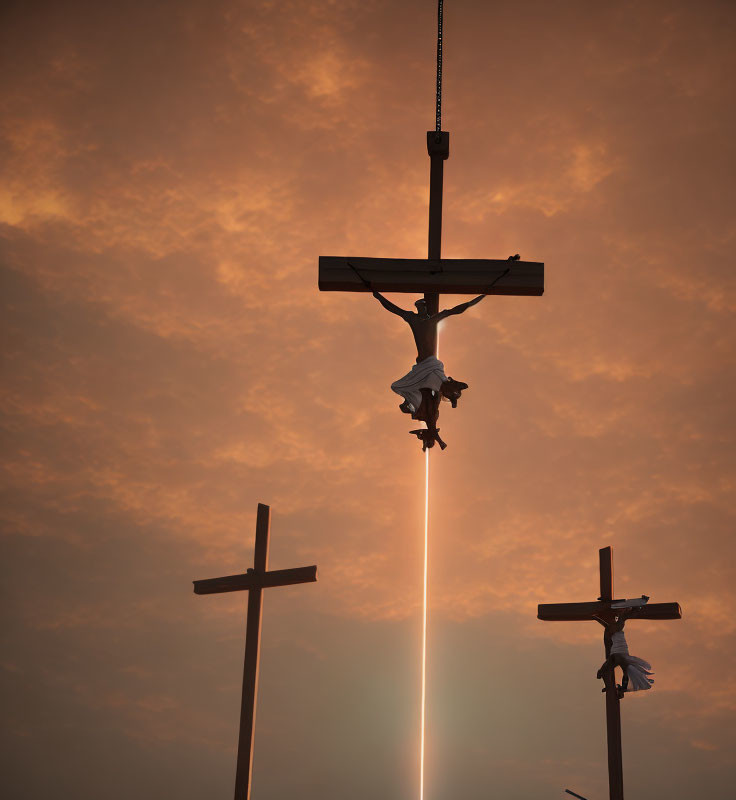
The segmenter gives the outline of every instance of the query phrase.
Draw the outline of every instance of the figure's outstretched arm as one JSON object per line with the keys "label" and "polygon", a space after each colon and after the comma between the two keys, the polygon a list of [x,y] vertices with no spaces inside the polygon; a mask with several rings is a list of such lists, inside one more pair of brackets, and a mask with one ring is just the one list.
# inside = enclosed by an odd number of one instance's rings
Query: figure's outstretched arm
{"label": "figure's outstretched arm", "polygon": [[373,290],[373,295],[382,305],[385,308],[389,311],[400,316],[405,320],[411,313],[399,307],[390,301],[378,292]]}
{"label": "figure's outstretched arm", "polygon": [[458,305],[452,308],[441,311],[437,316],[438,321],[452,315],[460,314],[467,310],[470,307],[480,302],[486,295],[482,294],[469,301]]}

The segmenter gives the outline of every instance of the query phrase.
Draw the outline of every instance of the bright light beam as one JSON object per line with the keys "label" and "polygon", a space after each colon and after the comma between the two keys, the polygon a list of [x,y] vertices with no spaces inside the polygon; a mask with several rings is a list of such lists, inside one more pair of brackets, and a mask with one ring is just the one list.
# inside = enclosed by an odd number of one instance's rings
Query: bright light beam
{"label": "bright light beam", "polygon": [[421,699],[421,724],[420,747],[420,788],[419,799],[424,800],[424,770],[425,748],[425,718],[426,696],[426,663],[427,641],[428,573],[428,531],[429,509],[429,448],[425,452],[425,493],[424,516],[424,556],[423,579],[423,617],[422,650]]}
{"label": "bright light beam", "polygon": [[[420,783],[419,800],[424,800],[424,774],[425,752],[425,720],[426,698],[426,664],[427,642],[428,592],[428,534],[429,512],[429,448],[425,452],[425,492],[424,515],[424,553],[423,576],[423,609],[422,642],[421,696],[420,762]],[[438,359],[440,323],[437,328],[436,356]]]}

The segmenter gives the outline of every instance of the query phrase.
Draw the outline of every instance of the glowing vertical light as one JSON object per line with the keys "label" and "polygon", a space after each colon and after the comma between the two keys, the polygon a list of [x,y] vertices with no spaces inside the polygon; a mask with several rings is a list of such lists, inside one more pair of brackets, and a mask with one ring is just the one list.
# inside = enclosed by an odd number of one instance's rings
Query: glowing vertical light
{"label": "glowing vertical light", "polygon": [[[421,681],[421,720],[420,743],[420,783],[419,800],[424,800],[425,733],[426,701],[426,675],[428,596],[428,551],[429,495],[429,448],[425,452],[425,490],[424,513],[424,552],[423,575],[423,609],[422,632],[422,658]],[[437,328],[436,357],[439,358],[439,340],[440,324]]]}
{"label": "glowing vertical light", "polygon": [[421,686],[421,724],[420,747],[420,800],[424,799],[424,770],[425,748],[425,718],[426,696],[426,663],[427,641],[428,575],[428,530],[429,508],[429,448],[425,452],[425,493],[424,516],[424,556],[423,579],[423,617],[422,640],[422,663]]}

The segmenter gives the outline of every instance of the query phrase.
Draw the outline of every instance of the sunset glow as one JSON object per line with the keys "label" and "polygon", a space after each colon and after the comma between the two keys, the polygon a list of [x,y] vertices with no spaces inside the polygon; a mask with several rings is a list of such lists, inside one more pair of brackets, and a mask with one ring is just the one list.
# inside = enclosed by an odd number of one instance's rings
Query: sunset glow
{"label": "sunset glow", "polygon": [[[231,798],[242,678],[246,599],[238,592],[202,599],[191,592],[194,579],[243,573],[252,564],[257,503],[269,504],[273,517],[271,569],[317,564],[317,583],[269,589],[264,599],[253,792],[257,800],[457,800],[521,797],[555,800],[567,785],[589,798],[607,798],[604,700],[596,674],[604,656],[601,625],[540,622],[536,604],[587,601],[599,596],[598,549],[613,545],[617,596],[681,604],[682,621],[632,621],[626,630],[629,651],[653,664],[655,686],[622,701],[627,798],[731,800],[736,782],[735,672],[736,540],[735,330],[736,298],[736,1],[613,2],[445,2],[442,125],[452,139],[443,174],[442,256],[449,259],[520,259],[545,262],[544,296],[493,296],[447,320],[441,334],[445,375],[468,384],[455,409],[443,402],[438,425],[448,449],[424,453],[390,385],[411,368],[418,352],[407,324],[365,292],[320,292],[319,256],[420,259],[427,255],[430,162],[426,134],[435,127],[437,0],[301,1],[201,0],[4,2],[0,39],[0,322],[3,345],[0,415],[2,656],[4,794],[12,798],[103,800]],[[414,297],[397,292],[388,299],[409,310]],[[443,295],[444,309],[471,298]]]}

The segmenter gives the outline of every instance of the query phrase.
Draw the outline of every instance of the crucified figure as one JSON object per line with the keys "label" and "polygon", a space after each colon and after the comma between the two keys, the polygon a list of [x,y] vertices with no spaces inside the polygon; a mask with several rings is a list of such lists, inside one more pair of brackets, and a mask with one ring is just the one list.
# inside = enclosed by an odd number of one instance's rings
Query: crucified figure
{"label": "crucified figure", "polygon": [[434,446],[435,440],[443,450],[446,446],[439,436],[439,430],[436,425],[439,414],[439,405],[442,400],[450,401],[454,409],[463,390],[468,388],[467,384],[447,377],[444,372],[444,365],[433,353],[436,325],[447,317],[460,314],[483,299],[486,295],[480,295],[472,300],[430,315],[424,298],[416,302],[417,313],[400,308],[376,291],[372,293],[388,311],[404,319],[411,328],[417,348],[416,365],[403,377],[391,384],[391,389],[404,398],[399,407],[402,412],[411,414],[412,418],[426,423],[427,428],[412,431],[422,442],[423,450]]}
{"label": "crucified figure", "polygon": [[623,601],[632,603],[631,607],[624,607],[610,618],[595,617],[604,627],[604,641],[609,655],[597,673],[597,677],[603,680],[607,687],[611,683],[615,686],[615,667],[620,667],[623,674],[621,686],[616,688],[620,700],[626,691],[650,690],[654,680],[648,676],[653,674],[649,663],[643,659],[630,655],[624,632],[624,627],[628,618],[634,615],[645,606],[649,598],[643,594],[641,599],[630,601]]}

